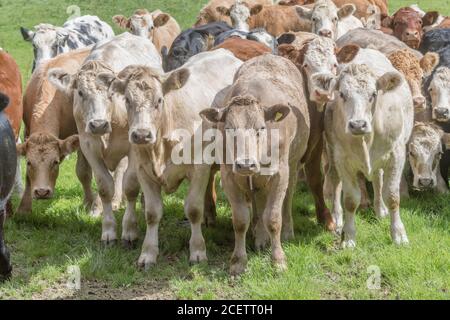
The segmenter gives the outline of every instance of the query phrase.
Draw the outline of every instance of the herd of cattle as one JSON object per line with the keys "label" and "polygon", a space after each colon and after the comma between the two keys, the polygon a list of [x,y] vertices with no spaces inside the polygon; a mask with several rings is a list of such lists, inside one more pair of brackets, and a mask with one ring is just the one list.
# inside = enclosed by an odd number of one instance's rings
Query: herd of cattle
{"label": "herd of cattle", "polygon": [[[185,179],[190,182],[183,208],[191,226],[190,262],[199,262],[208,259],[201,224],[213,225],[216,217],[215,175],[220,171],[222,187],[231,205],[235,240],[230,272],[235,275],[244,272],[247,263],[246,234],[251,227],[257,250],[270,244],[274,266],[281,270],[287,267],[281,242],[293,238],[292,202],[298,178],[305,179],[314,197],[317,220],[328,230],[341,234],[343,248],[355,246],[355,213],[359,206],[371,205],[365,183],[372,182],[374,193],[373,209],[379,218],[390,215],[392,240],[397,244],[408,243],[408,238],[400,216],[400,198],[408,195],[408,185],[417,190],[433,189],[442,193],[448,192],[450,148],[450,19],[435,12],[424,12],[415,5],[399,9],[393,16],[388,15],[388,0],[283,0],[276,4],[269,0],[211,0],[201,11],[194,27],[182,31],[174,18],[161,11],[138,10],[130,17],[116,16],[111,19],[127,32],[116,36],[108,24],[94,16],[77,17],[60,27],[42,23],[30,30],[21,28],[23,39],[32,43],[34,52],[33,71],[22,100],[21,77],[16,63],[4,50],[0,51],[0,247],[0,275],[7,276],[11,273],[9,254],[4,242],[3,225],[6,214],[12,210],[8,200],[15,185],[23,195],[17,211],[23,213],[32,212],[32,199],[48,199],[53,196],[60,164],[70,153],[77,152],[76,173],[83,188],[85,205],[93,215],[103,217],[101,239],[107,245],[117,241],[117,224],[113,212],[126,200],[121,239],[125,247],[132,247],[139,237],[135,208],[142,189],[147,228],[138,265],[146,269],[156,262],[158,254],[158,227],[163,214],[162,192],[173,193]],[[235,156],[231,164],[174,164],[171,155],[179,141],[172,132],[181,128],[193,137],[200,125],[202,130],[214,127],[222,133],[234,129],[258,148],[248,148],[245,158]],[[279,166],[269,175],[261,174],[263,165],[258,150],[268,143],[267,132],[279,131]],[[26,179],[23,191],[15,152],[26,159]],[[22,118],[25,125],[24,142],[18,141]],[[98,186],[98,196],[91,189],[93,175]],[[327,207],[325,198],[331,202],[331,211]]]}

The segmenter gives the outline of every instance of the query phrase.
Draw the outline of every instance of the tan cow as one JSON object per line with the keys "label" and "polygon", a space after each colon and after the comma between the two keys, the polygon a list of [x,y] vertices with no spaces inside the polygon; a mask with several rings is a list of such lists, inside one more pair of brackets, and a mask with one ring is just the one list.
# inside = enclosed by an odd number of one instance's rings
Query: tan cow
{"label": "tan cow", "polygon": [[[212,164],[202,160],[202,149],[200,144],[200,151],[195,146],[194,133],[202,135],[199,112],[211,106],[217,94],[223,89],[231,84],[236,71],[243,63],[226,50],[220,49],[215,51],[201,53],[193,57],[181,68],[167,74],[158,69],[141,66],[128,66],[118,76],[110,72],[104,72],[99,75],[99,81],[109,85],[110,94],[124,96],[127,102],[128,120],[129,126],[128,139],[131,144],[130,165],[135,167],[138,172],[137,176],[145,198],[145,215],[147,223],[147,230],[138,264],[146,269],[156,262],[158,254],[158,226],[163,213],[162,192],[171,193],[176,191],[185,178],[190,184],[184,205],[185,213],[191,224],[190,255],[190,262],[199,262],[207,259],[205,243],[200,226],[204,220],[204,212],[206,192],[209,183]],[[183,156],[182,162],[173,155],[180,153],[179,146],[190,146],[182,150]],[[187,160],[184,153],[188,153]]]}
{"label": "tan cow", "polygon": [[424,77],[428,77],[439,63],[439,54],[430,52],[424,55],[424,57],[420,60],[407,49],[392,52],[388,57],[394,67],[404,75],[409,86],[413,97],[415,111],[418,112],[423,111],[426,107],[426,100],[422,93],[423,81]]}
{"label": "tan cow", "polygon": [[[246,235],[251,219],[252,198],[254,202],[253,208],[255,243],[257,249],[261,249],[270,241],[272,252],[272,261],[278,269],[283,270],[287,268],[285,255],[281,245],[282,230],[292,233],[292,226],[285,226],[292,212],[292,201],[297,179],[299,164],[307,149],[310,127],[307,101],[302,75],[291,61],[282,57],[267,54],[247,61],[236,74],[234,83],[229,90],[222,108],[212,108],[201,112],[204,119],[216,124],[225,139],[221,141],[231,160],[221,164],[222,184],[232,208],[232,216],[235,233],[235,247],[231,261],[231,274],[239,274],[245,271],[247,262],[246,245]],[[268,161],[263,158],[264,154],[270,155]]]}
{"label": "tan cow", "polygon": [[[114,179],[110,172],[115,171],[118,179],[123,179],[123,189],[128,202],[122,226],[122,240],[127,246],[137,240],[137,223],[135,215],[135,203],[140,189],[135,187],[136,175],[132,166],[128,166],[128,170],[123,174],[127,166],[127,156],[129,151],[126,103],[122,97],[110,94],[108,85],[102,82],[98,82],[97,77],[100,73],[109,72],[117,73],[129,65],[140,64],[162,70],[161,58],[153,44],[150,40],[127,33],[124,33],[94,48],[86,59],[81,68],[74,74],[60,68],[49,69],[49,78],[57,89],[73,99],[73,112],[79,135],[81,148],[93,170],[103,207],[102,240],[105,244],[112,244],[117,241],[116,222],[113,212],[113,197],[122,199],[122,188],[115,188]],[[121,182],[116,181],[116,185],[122,186]]]}
{"label": "tan cow", "polygon": [[122,15],[117,15],[112,18],[115,23],[120,27],[128,30],[135,35],[145,37],[152,40],[159,53],[163,47],[170,48],[174,40],[181,32],[181,28],[175,19],[168,14],[158,10],[149,13],[146,9],[140,9],[135,11],[131,17],[127,18]]}
{"label": "tan cow", "polygon": [[[32,199],[47,199],[52,197],[58,175],[60,164],[68,154],[79,149],[79,141],[75,121],[73,117],[72,99],[57,91],[49,81],[47,77],[48,70],[55,68],[63,68],[72,73],[77,72],[84,60],[92,49],[88,48],[62,54],[41,64],[34,72],[27,87],[24,98],[24,122],[26,127],[24,143],[17,146],[18,153],[26,157],[27,162],[26,173],[26,187],[18,211],[24,213],[32,212]],[[101,212],[101,204],[93,202],[95,198],[91,187],[92,171],[82,152],[79,150],[77,159],[76,172],[84,191],[84,204],[91,209],[91,214],[96,215]]]}
{"label": "tan cow", "polygon": [[237,2],[229,7],[221,6],[217,8],[217,11],[225,17],[231,17],[233,27],[242,30],[252,30],[258,28],[263,28],[270,34],[275,37],[279,36],[283,33],[291,31],[311,31],[311,24],[309,20],[300,17],[298,14],[295,6],[273,5],[265,5],[257,4],[252,6],[244,2]]}
{"label": "tan cow", "polygon": [[[217,8],[221,6],[227,7],[231,7],[237,0],[210,0],[201,10],[194,25],[196,27],[210,23],[219,21],[223,21],[230,25],[232,24],[230,17],[222,15],[221,13],[217,11]],[[272,5],[274,0],[247,0],[246,2],[250,7],[257,4],[266,5]]]}

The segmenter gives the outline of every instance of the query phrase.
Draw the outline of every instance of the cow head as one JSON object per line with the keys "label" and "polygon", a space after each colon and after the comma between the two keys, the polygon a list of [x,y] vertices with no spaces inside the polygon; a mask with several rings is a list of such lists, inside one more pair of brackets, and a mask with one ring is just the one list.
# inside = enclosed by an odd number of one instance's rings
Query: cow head
{"label": "cow head", "polygon": [[102,83],[96,81],[98,74],[104,72],[112,72],[111,69],[101,62],[97,61],[89,61],[83,65],[77,74],[71,75],[61,69],[50,69],[48,75],[50,81],[57,89],[73,99],[74,113],[75,118],[85,124],[85,132],[91,134],[100,136],[111,132],[112,128],[111,123],[112,116],[115,103],[120,104],[116,97],[109,97],[109,87]]}
{"label": "cow head", "polygon": [[397,72],[388,72],[378,78],[370,69],[367,65],[361,64],[350,64],[341,71],[336,87],[339,95],[336,101],[336,111],[340,116],[341,120],[345,123],[345,129],[348,134],[355,136],[364,136],[372,133],[373,127],[373,116],[376,109],[378,95],[395,89],[399,87],[403,81],[402,76]]}
{"label": "cow head", "polygon": [[442,122],[450,122],[450,68],[443,66],[438,67],[432,75],[427,88],[429,97],[431,98],[431,102],[433,115],[433,119]]}
{"label": "cow head", "polygon": [[279,46],[278,51],[280,55],[286,57],[296,64],[299,69],[305,73],[308,84],[309,99],[317,104],[319,111],[323,111],[323,106],[328,102],[334,99],[334,91],[336,80],[338,63],[350,63],[359,51],[359,47],[354,45],[348,45],[340,49],[336,49],[333,39],[322,37],[317,37],[304,45],[300,50],[289,44],[283,44]]}
{"label": "cow head", "polygon": [[129,131],[129,141],[133,144],[148,144],[152,145],[161,140],[161,134],[165,129],[163,126],[163,120],[167,115],[164,98],[169,92],[182,88],[189,79],[190,74],[188,69],[179,69],[167,75],[163,75],[158,71],[147,67],[139,66],[129,66],[122,71],[116,76],[110,72],[101,73],[98,75],[97,82],[109,87],[110,94],[117,94],[125,98],[128,117]]}
{"label": "cow head", "polygon": [[405,43],[412,48],[418,49],[422,40],[424,30],[422,29],[426,26],[432,25],[438,19],[439,15],[437,11],[427,12],[423,17],[415,10],[409,7],[405,7],[400,9],[392,16],[387,17],[382,20],[382,26],[393,30],[393,35]]}
{"label": "cow head", "polygon": [[422,93],[422,84],[424,77],[429,76],[432,72],[439,62],[439,55],[436,53],[428,53],[420,60],[412,53],[409,50],[405,49],[396,51],[389,55],[389,59],[395,68],[401,72],[404,75],[409,86],[413,97],[415,111],[420,112],[426,109],[426,100]]}
{"label": "cow head", "polygon": [[448,138],[448,134],[446,134],[439,128],[433,124],[417,123],[414,127],[408,148],[409,150],[409,161],[413,174],[413,187],[418,190],[434,188],[437,186],[438,176],[440,173],[440,160],[443,153],[443,145]]}
{"label": "cow head", "polygon": [[249,32],[250,30],[249,24],[249,20],[252,15],[256,15],[263,10],[263,5],[256,5],[251,7],[245,2],[238,0],[229,8],[221,6],[217,7],[216,10],[218,13],[224,16],[230,17],[232,23],[232,27],[239,30]]}
{"label": "cow head", "polygon": [[355,4],[344,4],[339,10],[331,0],[318,0],[312,9],[304,8],[306,7],[296,6],[297,14],[302,18],[310,20],[312,24],[312,32],[316,34],[336,40],[337,34],[337,28],[339,21],[353,14],[356,10]]}
{"label": "cow head", "polygon": [[200,114],[203,119],[217,125],[217,127],[223,131],[223,136],[227,139],[234,139],[226,142],[227,150],[227,155],[232,155],[233,172],[240,175],[249,176],[259,173],[261,168],[261,155],[267,143],[267,129],[275,122],[282,122],[290,112],[291,108],[286,105],[276,105],[268,107],[262,105],[251,95],[234,97],[225,108],[221,109],[212,108],[203,110]]}
{"label": "cow head", "polygon": [[123,29],[128,29],[133,35],[141,36],[146,38],[153,39],[155,29],[164,26],[169,21],[170,17],[169,14],[161,13],[155,17],[149,12],[145,9],[141,9],[136,11],[130,18],[126,18],[125,16],[121,15],[117,15],[112,18],[113,22]]}
{"label": "cow head", "polygon": [[67,41],[69,37],[69,33],[65,29],[48,24],[41,24],[36,26],[34,31],[29,30],[21,27],[21,32],[24,40],[32,43],[34,52],[34,61],[33,70],[38,64],[44,60],[53,58],[61,52],[61,48],[65,46]]}
{"label": "cow head", "polygon": [[26,157],[27,163],[27,175],[31,188],[31,192],[34,199],[50,199],[53,195],[56,181],[58,176],[60,164],[66,156],[75,151],[79,148],[79,139],[77,134],[69,137],[64,140],[61,140],[52,135],[43,133],[37,133],[32,135],[23,143],[17,145],[17,151],[19,155]]}

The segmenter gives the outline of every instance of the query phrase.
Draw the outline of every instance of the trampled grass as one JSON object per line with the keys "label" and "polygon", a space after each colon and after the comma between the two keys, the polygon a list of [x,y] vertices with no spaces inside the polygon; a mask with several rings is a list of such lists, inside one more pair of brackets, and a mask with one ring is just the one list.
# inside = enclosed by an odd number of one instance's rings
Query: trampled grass
{"label": "trampled grass", "polygon": [[[371,209],[357,214],[358,247],[354,250],[339,250],[339,239],[316,226],[312,199],[305,187],[300,186],[296,195],[294,207],[296,239],[284,245],[289,264],[289,271],[278,275],[270,266],[269,252],[255,253],[249,240],[249,272],[237,279],[231,279],[227,273],[234,239],[229,206],[223,193],[219,193],[218,223],[213,229],[204,228],[209,259],[208,263],[191,266],[188,262],[189,227],[183,223],[183,197],[186,190],[185,185],[175,194],[164,197],[164,215],[160,229],[160,257],[157,266],[147,272],[138,271],[135,264],[140,253],[140,243],[136,249],[128,251],[120,247],[104,248],[100,243],[101,221],[88,217],[82,205],[82,192],[74,172],[75,156],[71,156],[61,167],[55,200],[35,202],[33,214],[25,217],[16,216],[6,223],[6,239],[11,250],[14,269],[13,279],[0,285],[0,299],[21,298],[162,298],[213,299],[217,298],[294,299],[450,299],[450,197],[430,194],[414,194],[412,199],[402,201],[402,217],[410,239],[410,246],[399,248],[390,243],[389,220],[377,221]],[[31,27],[40,22],[60,24],[67,18],[66,7],[75,4],[79,6],[82,14],[95,14],[107,21],[115,14],[130,14],[134,9],[144,7],[151,9],[158,8],[169,11],[185,28],[193,23],[198,11],[206,0],[107,1],[31,0],[0,0],[0,46],[7,50],[17,59],[26,81],[31,71],[32,50],[30,45],[22,40],[18,26]],[[66,282],[70,278],[66,268],[74,265],[80,267],[82,282],[80,291],[67,289]],[[450,15],[450,0],[417,1],[424,9],[435,9]],[[368,289],[367,284],[378,270],[382,273],[380,289]],[[145,222],[139,209],[139,225],[142,242],[145,230]],[[392,10],[413,1],[390,0]],[[123,214],[122,209],[116,216],[119,222]]]}

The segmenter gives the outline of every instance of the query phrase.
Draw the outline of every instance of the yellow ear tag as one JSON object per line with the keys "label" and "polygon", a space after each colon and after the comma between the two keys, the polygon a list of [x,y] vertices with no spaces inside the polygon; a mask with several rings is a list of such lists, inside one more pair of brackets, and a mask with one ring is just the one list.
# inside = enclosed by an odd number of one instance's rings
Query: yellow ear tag
{"label": "yellow ear tag", "polygon": [[277,112],[275,118],[275,122],[278,122],[283,116],[283,114],[279,112]]}

